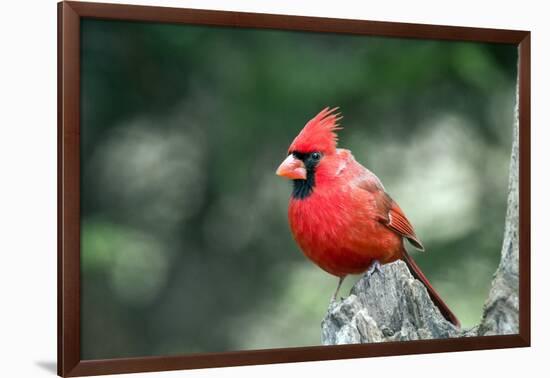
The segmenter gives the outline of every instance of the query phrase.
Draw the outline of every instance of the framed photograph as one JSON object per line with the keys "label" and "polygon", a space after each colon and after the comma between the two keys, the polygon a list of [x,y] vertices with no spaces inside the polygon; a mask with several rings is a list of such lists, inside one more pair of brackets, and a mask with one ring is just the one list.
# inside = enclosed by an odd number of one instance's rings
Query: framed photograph
{"label": "framed photograph", "polygon": [[58,8],[58,375],[77,376],[381,356],[530,346],[530,32],[522,31],[76,2],[60,2]]}

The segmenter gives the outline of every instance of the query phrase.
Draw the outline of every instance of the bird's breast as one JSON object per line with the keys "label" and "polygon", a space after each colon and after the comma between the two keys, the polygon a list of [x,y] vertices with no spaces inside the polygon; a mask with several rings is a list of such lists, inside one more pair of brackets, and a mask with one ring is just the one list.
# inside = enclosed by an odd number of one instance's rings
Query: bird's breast
{"label": "bird's breast", "polygon": [[329,191],[315,190],[313,194],[307,198],[298,200],[294,199],[290,201],[288,214],[290,226],[293,236],[300,248],[307,257],[324,270],[334,275],[339,276],[364,272],[369,266],[373,258],[387,263],[396,254],[402,244],[401,238],[379,223],[375,216],[375,209],[372,200],[365,191],[357,192],[345,186],[335,190]]}

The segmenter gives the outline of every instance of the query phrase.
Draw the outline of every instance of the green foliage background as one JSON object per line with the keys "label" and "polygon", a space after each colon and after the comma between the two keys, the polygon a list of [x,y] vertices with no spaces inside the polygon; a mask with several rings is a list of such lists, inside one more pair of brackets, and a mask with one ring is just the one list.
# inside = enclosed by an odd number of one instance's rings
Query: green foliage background
{"label": "green foliage background", "polygon": [[[344,119],[339,144],[352,150],[357,159],[376,173],[410,218],[428,251],[413,256],[466,327],[476,324],[494,272],[498,264],[504,224],[506,191],[514,109],[517,50],[509,45],[380,38],[327,34],[92,20],[82,21],[82,151],[82,358],[89,359],[318,345],[320,341],[320,324],[337,281],[304,258],[290,236],[285,213],[291,185],[273,174],[289,144],[307,120],[327,105],[340,106]],[[347,292],[357,277],[347,279],[343,292]]]}

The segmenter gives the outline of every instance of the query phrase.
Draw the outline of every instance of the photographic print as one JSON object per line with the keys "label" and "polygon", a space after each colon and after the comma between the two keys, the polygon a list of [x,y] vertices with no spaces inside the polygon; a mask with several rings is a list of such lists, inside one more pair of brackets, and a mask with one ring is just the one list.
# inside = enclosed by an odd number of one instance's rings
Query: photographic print
{"label": "photographic print", "polygon": [[[423,268],[408,262],[450,322],[468,328],[478,323],[500,256],[505,217],[516,86],[517,49],[510,45],[425,41],[279,31],[239,30],[207,27],[84,20],[82,27],[82,220],[83,358],[98,358],[319,345],[321,325],[339,278],[348,275],[376,275],[381,264],[413,256]],[[386,293],[374,292],[382,297],[367,298],[375,308],[387,305]],[[350,277],[340,291],[345,298],[358,277]],[[277,174],[293,180],[292,186],[275,177],[276,168],[289,152]],[[336,132],[347,149],[336,148]],[[448,304],[448,308],[430,284],[431,280]],[[340,107],[321,111],[328,104]]]}
{"label": "photographic print", "polygon": [[[287,349],[320,351],[319,357],[289,357],[287,361],[330,358],[332,348],[491,336],[520,334],[519,83],[519,52],[517,43],[428,39],[330,32],[130,20],[82,16],[79,22],[79,214],[79,343],[77,361],[114,360],[149,357],[202,356],[196,366],[208,366],[208,356]],[[409,354],[430,351],[411,343]],[[127,364],[118,371],[141,371]],[[233,364],[225,357],[212,365]],[[167,368],[185,368],[184,363]]]}

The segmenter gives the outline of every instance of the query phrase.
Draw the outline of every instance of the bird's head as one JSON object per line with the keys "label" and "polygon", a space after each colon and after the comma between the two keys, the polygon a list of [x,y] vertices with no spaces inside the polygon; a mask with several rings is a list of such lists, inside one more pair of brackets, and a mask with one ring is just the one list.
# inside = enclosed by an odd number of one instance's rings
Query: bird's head
{"label": "bird's head", "polygon": [[294,180],[294,193],[295,197],[302,198],[308,195],[313,187],[315,178],[315,172],[318,166],[328,157],[335,154],[338,140],[336,131],[342,128],[337,124],[341,117],[337,112],[338,108],[332,108],[326,107],[305,125],[301,131],[291,144],[288,150],[288,156],[277,169],[276,174],[282,177],[289,179]]}

